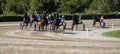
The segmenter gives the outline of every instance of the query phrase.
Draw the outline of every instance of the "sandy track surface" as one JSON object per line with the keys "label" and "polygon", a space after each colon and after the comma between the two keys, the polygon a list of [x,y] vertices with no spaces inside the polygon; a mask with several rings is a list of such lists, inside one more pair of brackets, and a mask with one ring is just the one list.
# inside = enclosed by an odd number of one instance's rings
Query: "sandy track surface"
{"label": "sandy track surface", "polygon": [[[115,38],[105,37],[104,39],[100,38],[99,37],[101,37],[102,30],[103,32],[104,30],[104,32],[113,30],[117,29],[117,31],[120,27],[120,19],[110,19],[106,20],[107,25],[105,25],[109,28],[99,28],[98,24],[96,29],[91,26],[92,22],[91,20],[84,20],[84,21],[87,26],[85,27],[90,28],[88,29],[92,31],[89,31],[89,38],[83,38],[87,36],[83,34],[86,34],[86,31],[81,31],[81,26],[78,27],[80,28],[76,31],[73,31],[69,30],[71,22],[69,21],[67,21],[67,29],[65,33],[66,34],[60,33],[52,33],[54,32],[50,33],[49,31],[44,32],[40,31],[26,30],[19,30],[19,22],[0,22],[0,54],[120,54],[120,40],[119,38]],[[112,30],[111,27],[112,27],[111,24],[114,24],[114,28]],[[94,37],[94,36],[97,38],[91,38]],[[97,32],[101,32],[101,33],[97,33]],[[111,22],[112,20],[113,22],[113,23]],[[80,34],[82,33],[83,35]],[[99,36],[97,37],[96,36]]]}

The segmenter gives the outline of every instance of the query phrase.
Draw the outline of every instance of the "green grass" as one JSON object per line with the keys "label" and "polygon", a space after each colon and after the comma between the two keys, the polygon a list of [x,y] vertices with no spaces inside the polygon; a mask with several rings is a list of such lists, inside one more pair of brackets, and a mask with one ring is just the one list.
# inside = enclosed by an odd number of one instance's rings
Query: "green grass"
{"label": "green grass", "polygon": [[115,37],[120,38],[120,30],[114,30],[116,31],[112,31],[104,33],[103,34],[104,36],[113,37]]}

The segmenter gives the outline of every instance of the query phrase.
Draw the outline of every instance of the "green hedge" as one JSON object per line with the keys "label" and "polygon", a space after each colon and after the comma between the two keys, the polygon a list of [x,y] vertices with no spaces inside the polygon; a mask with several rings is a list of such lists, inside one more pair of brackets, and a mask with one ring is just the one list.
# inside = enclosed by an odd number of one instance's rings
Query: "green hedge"
{"label": "green hedge", "polygon": [[0,16],[0,22],[13,21],[22,21],[22,16]]}
{"label": "green hedge", "polygon": [[[104,16],[105,19],[115,19],[119,18],[120,20],[120,14],[98,14],[98,17]],[[83,17],[81,18],[85,20],[92,19],[93,19],[93,15],[89,15],[87,14],[85,15],[78,15],[76,16],[80,16]],[[72,15],[64,15],[66,20],[71,20],[72,18],[71,19]]]}
{"label": "green hedge", "polygon": [[[7,21],[22,21],[22,15],[10,16],[2,16],[4,15],[0,16],[0,22]],[[120,14],[98,14],[99,18],[100,16],[104,16],[105,19],[114,19],[119,18],[120,20]],[[85,14],[77,14],[77,16],[81,16],[83,20],[84,19],[92,19],[93,15]],[[72,18],[72,14],[68,14],[64,15],[66,20],[71,20]],[[62,14],[59,15],[62,16]]]}

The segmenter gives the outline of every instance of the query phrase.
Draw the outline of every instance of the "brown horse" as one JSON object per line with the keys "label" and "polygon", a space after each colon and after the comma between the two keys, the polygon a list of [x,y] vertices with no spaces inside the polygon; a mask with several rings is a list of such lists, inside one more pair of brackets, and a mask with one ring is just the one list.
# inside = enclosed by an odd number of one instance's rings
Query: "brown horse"
{"label": "brown horse", "polygon": [[23,26],[21,22],[21,26],[20,24],[21,28],[19,28],[23,30],[23,27],[26,26],[25,29],[27,29],[27,27],[30,21],[30,19],[27,14],[28,13],[24,13],[23,20]]}
{"label": "brown horse", "polygon": [[36,28],[38,24],[38,20],[36,16],[34,14],[34,12],[33,12],[31,17],[32,19],[30,23],[31,23],[31,27],[33,22],[34,24],[34,29],[36,32]]}
{"label": "brown horse", "polygon": [[[48,19],[46,17],[46,13],[43,13],[42,19],[40,24],[39,25],[39,31],[41,26],[42,30],[43,31],[47,30],[48,23]],[[45,30],[44,28],[45,26]]]}

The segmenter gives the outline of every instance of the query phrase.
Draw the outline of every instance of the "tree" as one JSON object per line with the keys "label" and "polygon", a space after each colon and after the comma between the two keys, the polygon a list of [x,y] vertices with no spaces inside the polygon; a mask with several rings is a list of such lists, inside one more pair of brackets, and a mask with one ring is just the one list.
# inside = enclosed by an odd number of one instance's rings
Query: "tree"
{"label": "tree", "polygon": [[86,12],[84,13],[106,13],[115,12],[119,12],[120,10],[120,6],[119,8],[120,4],[120,0],[0,0],[0,15],[3,11],[3,14],[14,14],[12,13],[19,14],[23,14],[25,10],[26,11],[27,11],[31,13],[33,11],[37,13],[42,13],[42,11],[46,11],[48,13],[52,13],[56,11],[59,11],[61,13],[69,13],[74,12],[74,13],[78,12],[82,13]]}
{"label": "tree", "polygon": [[[103,13],[113,12],[116,11],[117,4],[119,4],[119,1],[118,3],[119,0],[94,0],[90,6],[89,10],[87,11],[93,11]],[[111,3],[111,1],[112,1],[112,2]]]}

